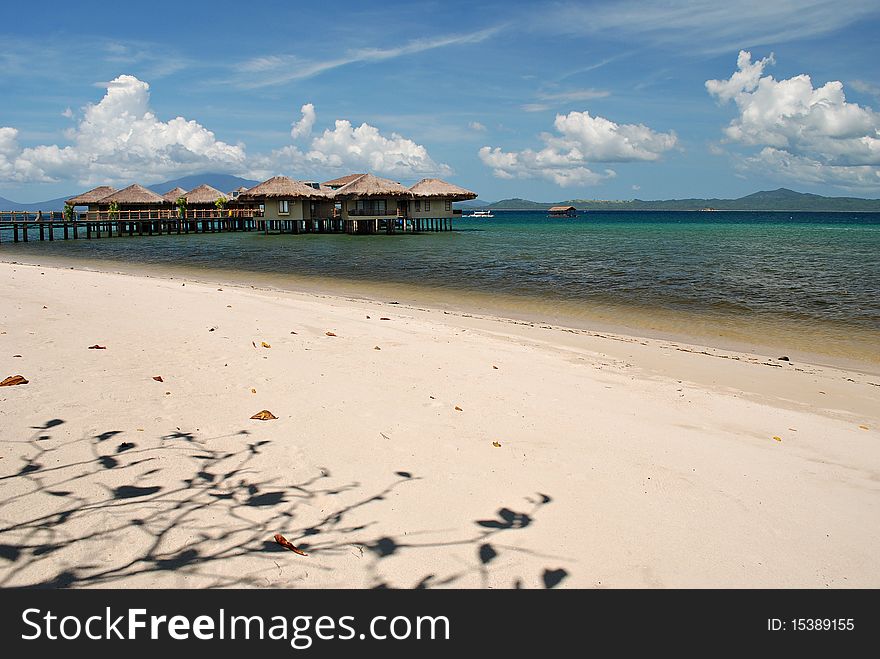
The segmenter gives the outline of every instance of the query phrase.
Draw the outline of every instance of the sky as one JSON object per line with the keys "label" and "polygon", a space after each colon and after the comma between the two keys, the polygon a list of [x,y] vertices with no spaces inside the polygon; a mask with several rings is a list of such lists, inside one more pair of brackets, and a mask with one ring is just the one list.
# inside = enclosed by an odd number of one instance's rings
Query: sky
{"label": "sky", "polygon": [[0,26],[0,196],[21,202],[34,202],[80,192],[100,184],[151,184],[201,172],[228,173],[259,180],[281,174],[304,180],[323,180],[363,170],[406,183],[437,176],[476,191],[484,201],[515,197],[544,201],[598,199],[730,198],[777,187],[835,196],[880,197],[880,5],[874,0],[702,0],[542,2],[258,2],[192,1],[128,3],[85,1],[15,3]]}

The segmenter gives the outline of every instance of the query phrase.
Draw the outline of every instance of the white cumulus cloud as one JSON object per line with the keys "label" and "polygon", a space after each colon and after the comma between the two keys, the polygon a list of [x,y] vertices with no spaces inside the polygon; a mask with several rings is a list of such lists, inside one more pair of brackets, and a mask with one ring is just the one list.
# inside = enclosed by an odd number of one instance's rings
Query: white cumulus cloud
{"label": "white cumulus cloud", "polygon": [[657,132],[642,124],[618,124],[603,117],[593,116],[588,112],[574,111],[566,115],[557,114],[554,124],[556,134],[544,133],[540,136],[544,146],[538,150],[530,149],[514,152],[505,152],[499,147],[483,146],[478,153],[484,164],[493,169],[494,176],[501,178],[544,178],[564,187],[578,185],[594,185],[617,174],[610,169],[595,173],[589,166],[594,163],[607,163],[657,160],[667,151],[676,147],[677,138],[674,132]]}
{"label": "white cumulus cloud", "polygon": [[814,87],[809,75],[803,74],[779,81],[764,73],[764,69],[775,61],[772,56],[752,63],[750,52],[740,51],[737,62],[738,69],[728,80],[707,80],[706,90],[722,102],[734,101],[738,114],[724,130],[725,142],[760,147],[760,151],[743,161],[753,166],[759,165],[784,177],[803,181],[853,186],[877,186],[880,161],[880,115],[871,109],[846,100],[842,82],[830,81],[819,87]]}
{"label": "white cumulus cloud", "polygon": [[293,124],[291,132],[291,138],[296,139],[310,135],[316,120],[316,113],[313,103],[306,103],[301,108],[302,118]]}
{"label": "white cumulus cloud", "polygon": [[[318,135],[310,136],[316,120],[316,113],[312,104],[307,104],[302,107],[303,118],[295,124],[291,134],[294,139],[310,139],[302,146],[291,144],[274,151],[268,156],[255,158],[252,173],[260,176],[275,170],[293,171],[299,174],[347,171],[369,171],[400,178],[414,178],[431,175],[448,175],[453,171],[448,165],[436,162],[429,154],[426,147],[396,133],[384,134],[376,127],[366,123],[356,126],[346,119],[337,119],[332,128],[328,128]],[[308,130],[296,130],[306,126]]]}
{"label": "white cumulus cloud", "polygon": [[0,172],[5,180],[51,182],[63,180],[75,180],[82,184],[129,182],[133,180],[148,182],[205,171],[239,172],[245,167],[245,153],[242,145],[231,145],[216,139],[214,133],[194,121],[179,117],[166,121],[160,120],[149,107],[149,84],[129,75],[122,75],[106,84],[106,92],[101,101],[85,108],[82,119],[68,134],[71,144],[64,146],[53,144],[22,148],[17,147],[17,129],[0,127]]}

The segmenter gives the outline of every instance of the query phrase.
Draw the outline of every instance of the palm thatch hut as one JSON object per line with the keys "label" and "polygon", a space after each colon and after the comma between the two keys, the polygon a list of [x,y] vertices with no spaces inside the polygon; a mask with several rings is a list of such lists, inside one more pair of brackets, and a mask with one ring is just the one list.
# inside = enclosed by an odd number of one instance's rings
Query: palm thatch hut
{"label": "palm thatch hut", "polygon": [[218,199],[228,199],[226,195],[215,188],[206,184],[202,184],[182,195],[186,201],[188,208],[214,208]]}
{"label": "palm thatch hut", "polygon": [[99,186],[67,200],[67,204],[73,207],[80,206],[87,206],[89,211],[96,210],[99,208],[98,202],[105,197],[116,192],[116,189],[109,186]]}
{"label": "palm thatch hut", "polygon": [[554,206],[548,209],[548,213],[550,217],[575,217],[577,214],[577,209],[573,206]]}
{"label": "palm thatch hut", "polygon": [[410,203],[410,216],[414,218],[451,218],[455,213],[451,202],[475,199],[477,194],[469,190],[437,178],[424,178],[408,189],[414,198]]}
{"label": "palm thatch hut", "polygon": [[401,215],[406,216],[408,200],[412,198],[411,192],[400,183],[387,179],[377,177],[371,174],[363,174],[347,183],[333,192],[333,198],[342,202],[341,213],[343,219],[355,218],[384,219]]}
{"label": "palm thatch hut", "polygon": [[120,209],[131,210],[136,210],[144,208],[154,208],[158,206],[167,205],[168,203],[163,197],[152,191],[138,184],[134,184],[121,190],[117,191],[102,198],[96,202],[102,205],[109,205],[114,202],[118,205]]}
{"label": "palm thatch hut", "polygon": [[161,195],[166,201],[172,204],[176,203],[178,199],[186,194],[186,190],[178,186],[172,189]]}
{"label": "palm thatch hut", "polygon": [[283,176],[275,176],[239,194],[235,201],[241,204],[250,203],[254,205],[259,204],[263,210],[263,217],[269,221],[297,221],[329,218],[332,214],[333,202],[326,191],[312,185]]}

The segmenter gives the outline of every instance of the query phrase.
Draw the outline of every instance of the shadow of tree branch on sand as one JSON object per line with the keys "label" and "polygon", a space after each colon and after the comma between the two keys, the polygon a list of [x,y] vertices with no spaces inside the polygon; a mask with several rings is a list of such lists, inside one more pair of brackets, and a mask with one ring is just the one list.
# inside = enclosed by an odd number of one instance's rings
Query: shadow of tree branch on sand
{"label": "shadow of tree branch on sand", "polygon": [[[297,561],[296,570],[323,569],[318,562],[298,557],[271,540],[278,531],[313,558],[330,557],[356,552],[368,559],[360,566],[368,583],[376,588],[453,586],[475,577],[484,588],[490,585],[490,574],[502,554],[521,553],[540,558],[542,554],[520,547],[501,544],[501,539],[530,526],[541,509],[553,500],[543,493],[528,499],[529,508],[523,512],[501,506],[493,518],[473,520],[474,532],[442,542],[418,542],[375,532],[390,494],[405,493],[407,485],[421,479],[406,470],[392,472],[384,485],[368,487],[356,482],[336,483],[326,467],[304,479],[285,482],[278,478],[260,478],[262,471],[254,462],[271,441],[253,441],[247,429],[226,437],[201,438],[195,433],[177,430],[144,447],[133,441],[120,441],[118,429],[64,441],[53,440],[51,432],[66,422],[55,418],[36,428],[33,437],[15,443],[28,447],[23,466],[11,473],[0,474],[0,482],[15,483],[0,500],[0,585],[60,588],[95,586],[196,585],[200,587],[283,586],[275,576],[283,570],[279,561]],[[382,572],[383,561],[403,553],[419,552],[430,565],[432,554],[454,548],[469,550],[473,561],[454,569],[437,569],[406,584],[392,583]],[[545,567],[539,579],[546,588],[556,587],[568,576],[566,569]],[[125,484],[105,485],[105,471],[126,473]],[[69,460],[71,445],[88,449],[89,459]],[[236,439],[237,450],[214,449],[218,439]],[[180,579],[174,583],[156,578],[170,575]],[[524,581],[517,576],[509,586],[520,587]],[[427,529],[407,535],[413,537],[433,532]]]}

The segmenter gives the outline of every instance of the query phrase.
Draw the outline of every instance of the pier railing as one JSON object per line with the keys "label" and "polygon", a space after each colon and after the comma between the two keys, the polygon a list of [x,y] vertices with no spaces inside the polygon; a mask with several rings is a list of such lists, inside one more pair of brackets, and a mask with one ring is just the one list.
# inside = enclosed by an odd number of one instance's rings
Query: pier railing
{"label": "pier railing", "polygon": [[259,209],[244,209],[235,208],[231,209],[187,209],[184,214],[175,209],[163,209],[147,210],[89,211],[77,214],[77,221],[81,222],[94,221],[145,221],[149,220],[212,219],[247,218],[262,217],[264,212]]}
{"label": "pier railing", "polygon": [[[75,213],[70,221],[75,221],[80,223],[93,222],[124,221],[229,219],[250,218],[256,218],[263,217],[263,211],[259,209],[231,208],[233,209],[188,209],[184,214],[180,214],[177,209],[136,210],[102,211],[91,211]],[[0,222],[7,223],[59,222],[68,221],[63,212],[58,211],[44,212],[22,211],[0,211]]]}
{"label": "pier railing", "polygon": [[367,217],[398,217],[398,211],[395,209],[387,209],[383,211],[366,209],[354,209],[347,211],[348,216]]}

